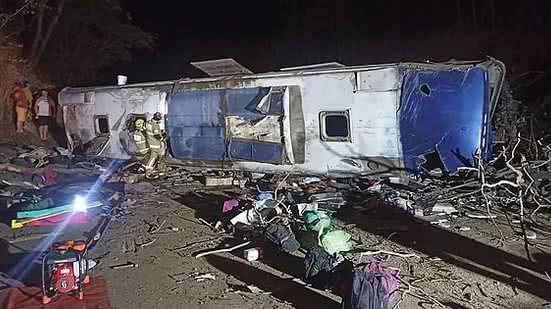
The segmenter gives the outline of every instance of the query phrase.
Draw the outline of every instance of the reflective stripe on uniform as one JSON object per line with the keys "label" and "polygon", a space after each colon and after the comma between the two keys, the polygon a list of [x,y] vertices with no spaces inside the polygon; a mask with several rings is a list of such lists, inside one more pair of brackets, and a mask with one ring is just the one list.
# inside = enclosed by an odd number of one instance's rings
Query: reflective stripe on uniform
{"label": "reflective stripe on uniform", "polygon": [[137,153],[141,155],[145,155],[149,152],[149,148],[147,144],[147,140],[146,140],[144,135],[140,132],[141,133],[137,133],[133,134],[133,138],[136,145],[138,149],[137,148]]}
{"label": "reflective stripe on uniform", "polygon": [[160,129],[160,125],[159,123],[155,121],[150,121],[152,122],[148,122],[146,126],[146,130],[148,135],[155,135],[160,134],[161,130]]}
{"label": "reflective stripe on uniform", "polygon": [[160,143],[159,145],[152,144],[148,145],[151,147],[149,148],[156,149],[160,149],[161,147]]}
{"label": "reflective stripe on uniform", "polygon": [[147,131],[147,135],[153,136],[161,134],[160,133],[160,131]]}
{"label": "reflective stripe on uniform", "polygon": [[150,170],[154,168],[155,163],[158,157],[158,155],[154,153],[151,153],[146,165],[146,170]]}

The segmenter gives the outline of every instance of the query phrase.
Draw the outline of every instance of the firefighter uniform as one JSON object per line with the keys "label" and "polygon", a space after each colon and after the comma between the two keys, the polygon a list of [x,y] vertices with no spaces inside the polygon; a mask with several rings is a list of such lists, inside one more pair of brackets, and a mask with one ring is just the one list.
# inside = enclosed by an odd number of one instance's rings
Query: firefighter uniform
{"label": "firefighter uniform", "polygon": [[137,147],[137,155],[142,158],[138,158],[142,160],[148,155],[149,151],[149,147],[147,139],[144,133],[145,126],[144,128],[145,121],[142,119],[138,119],[135,123],[135,129],[133,133],[132,131],[132,136],[135,143]]}
{"label": "firefighter uniform", "polygon": [[161,124],[160,120],[156,119],[152,119],[146,123],[146,137],[147,143],[149,147],[149,153],[147,158],[145,167],[146,171],[146,176],[152,174],[152,172],[155,172],[156,166],[161,157],[162,137]]}

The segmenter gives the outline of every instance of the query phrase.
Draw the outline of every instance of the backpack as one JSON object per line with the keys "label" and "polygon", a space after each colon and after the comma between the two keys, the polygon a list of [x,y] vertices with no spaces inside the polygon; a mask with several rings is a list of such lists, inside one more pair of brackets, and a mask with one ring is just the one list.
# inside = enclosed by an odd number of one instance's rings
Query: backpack
{"label": "backpack", "polygon": [[346,288],[346,284],[351,278],[353,268],[353,264],[341,256],[337,257],[329,254],[322,248],[317,246],[307,252],[304,262],[305,262],[305,282],[312,284],[312,286],[322,289],[330,289],[342,296],[343,292]]}
{"label": "backpack", "polygon": [[355,270],[352,276],[352,280],[349,289],[342,299],[342,309],[381,309],[385,308],[385,304],[384,299],[386,291],[382,283],[381,277],[384,274],[367,272],[360,270]]}
{"label": "backpack", "polygon": [[400,281],[398,273],[385,270],[381,262],[377,261],[373,261],[354,271],[353,275],[342,301],[342,309],[381,309],[393,304],[396,297],[395,292],[400,288]]}
{"label": "backpack", "polygon": [[296,239],[293,233],[289,228],[278,223],[272,223],[265,228],[265,234],[266,238],[276,245],[279,249],[287,253],[291,253],[297,251],[300,247],[300,243]]}
{"label": "backpack", "polygon": [[337,259],[328,254],[322,247],[316,246],[307,252],[304,262],[305,262],[305,282],[312,284],[315,288],[321,288],[325,289],[331,286],[330,277],[331,272],[333,269]]}

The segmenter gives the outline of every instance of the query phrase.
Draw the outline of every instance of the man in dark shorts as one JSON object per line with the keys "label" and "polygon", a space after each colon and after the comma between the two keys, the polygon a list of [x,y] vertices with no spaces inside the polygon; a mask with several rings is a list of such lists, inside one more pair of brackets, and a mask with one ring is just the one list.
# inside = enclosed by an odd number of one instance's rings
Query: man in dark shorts
{"label": "man in dark shorts", "polygon": [[35,107],[35,112],[37,121],[39,128],[39,134],[42,141],[47,141],[48,137],[48,126],[50,122],[50,119],[56,115],[55,106],[54,102],[48,95],[48,91],[44,89],[41,92],[41,96],[36,100]]}

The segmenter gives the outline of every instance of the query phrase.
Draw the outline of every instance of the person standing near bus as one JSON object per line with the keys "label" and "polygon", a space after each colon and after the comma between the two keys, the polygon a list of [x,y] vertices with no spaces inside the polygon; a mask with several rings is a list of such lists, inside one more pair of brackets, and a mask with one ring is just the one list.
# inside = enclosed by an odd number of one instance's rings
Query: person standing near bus
{"label": "person standing near bus", "polygon": [[35,107],[35,113],[37,121],[39,128],[39,133],[41,141],[48,141],[48,127],[52,117],[55,117],[56,113],[55,103],[53,101],[48,95],[48,91],[44,88],[41,92],[41,96],[36,100]]}
{"label": "person standing near bus", "polygon": [[15,102],[16,120],[16,128],[18,133],[23,133],[23,130],[27,115],[29,103],[26,95],[23,89],[23,83],[17,82],[14,89],[13,98]]}

